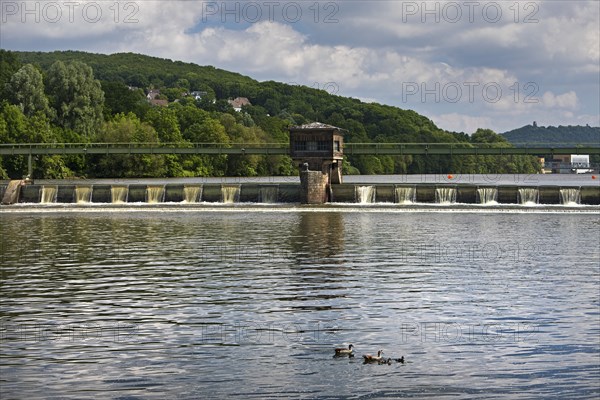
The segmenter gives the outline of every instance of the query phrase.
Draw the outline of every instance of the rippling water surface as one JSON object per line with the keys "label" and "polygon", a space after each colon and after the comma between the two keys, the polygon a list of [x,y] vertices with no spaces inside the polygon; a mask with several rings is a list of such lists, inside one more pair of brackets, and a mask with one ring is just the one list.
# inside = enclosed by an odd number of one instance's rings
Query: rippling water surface
{"label": "rippling water surface", "polygon": [[[600,394],[600,284],[599,213],[564,213],[428,212],[395,213],[263,208],[237,212],[214,210],[112,212],[108,211],[15,213],[0,213],[1,289],[0,308],[0,390],[3,398],[361,398],[365,397],[470,398],[597,398]],[[389,357],[405,356],[405,364],[363,365],[360,355],[380,349]],[[357,358],[333,358],[333,348],[354,343]]]}

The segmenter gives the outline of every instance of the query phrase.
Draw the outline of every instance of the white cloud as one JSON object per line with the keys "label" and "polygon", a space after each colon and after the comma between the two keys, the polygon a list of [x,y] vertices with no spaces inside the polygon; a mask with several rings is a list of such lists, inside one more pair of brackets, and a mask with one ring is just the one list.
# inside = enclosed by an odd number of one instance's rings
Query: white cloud
{"label": "white cloud", "polygon": [[572,110],[576,109],[578,105],[578,100],[577,95],[573,90],[568,92],[560,95],[556,95],[551,92],[545,92],[542,98],[542,104],[547,108],[556,108]]}
{"label": "white cloud", "polygon": [[490,117],[476,117],[455,113],[448,114],[443,114],[430,117],[437,126],[450,131],[461,132],[472,134],[479,128],[487,128],[493,125]]}

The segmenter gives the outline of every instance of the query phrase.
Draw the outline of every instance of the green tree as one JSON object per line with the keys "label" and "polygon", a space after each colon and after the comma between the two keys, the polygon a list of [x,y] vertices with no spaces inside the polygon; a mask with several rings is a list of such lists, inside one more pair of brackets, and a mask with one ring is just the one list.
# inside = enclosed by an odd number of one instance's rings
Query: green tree
{"label": "green tree", "polygon": [[41,112],[47,115],[50,115],[49,103],[44,91],[43,75],[31,64],[26,64],[17,71],[11,78],[7,86],[9,100],[13,103],[20,106],[25,115],[31,116],[37,112]]}
{"label": "green tree", "polygon": [[[158,155],[117,155],[93,156],[92,165],[98,166],[94,168],[90,168],[90,175],[98,177],[111,177],[115,178],[134,177],[162,177],[166,175],[165,168],[164,156]],[[105,123],[98,133],[96,140],[100,142],[116,143],[121,142],[127,143],[131,142],[142,143],[158,143],[159,141],[157,133],[152,126],[140,121],[134,113],[127,114],[118,114],[110,121]]]}
{"label": "green tree", "polygon": [[56,110],[56,123],[63,128],[71,129],[87,136],[93,135],[100,126],[103,120],[104,93],[98,80],[94,79],[93,71],[89,66],[81,62],[76,61],[66,64],[61,61],[56,61],[48,70],[46,86],[52,107]]}
{"label": "green tree", "polygon": [[8,95],[10,92],[6,86],[15,72],[17,72],[21,67],[21,63],[19,60],[17,53],[1,49],[0,48],[0,102],[3,100],[8,99]]}
{"label": "green tree", "polygon": [[[226,147],[228,146],[229,140],[224,128],[218,120],[208,118],[201,123],[196,123],[191,125],[184,134],[189,141],[196,143],[219,143]],[[221,176],[225,175],[227,167],[227,155],[196,155],[185,160],[190,164],[186,164],[186,169],[193,171],[193,175],[200,176]]]}

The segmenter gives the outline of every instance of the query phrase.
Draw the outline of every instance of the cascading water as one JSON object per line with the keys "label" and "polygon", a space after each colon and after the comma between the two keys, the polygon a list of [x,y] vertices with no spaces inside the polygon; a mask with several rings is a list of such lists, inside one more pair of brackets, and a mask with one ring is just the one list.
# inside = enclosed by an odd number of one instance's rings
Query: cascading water
{"label": "cascading water", "polygon": [[580,188],[565,188],[558,191],[560,192],[561,204],[566,205],[576,205],[580,204],[581,200]]}
{"label": "cascading water", "polygon": [[535,205],[539,203],[539,190],[536,188],[518,188],[519,203],[523,205]]}
{"label": "cascading water", "polygon": [[129,189],[128,186],[112,186],[111,189],[111,202],[114,203],[126,203],[128,199],[128,193]]}
{"label": "cascading water", "polygon": [[416,187],[396,187],[395,190],[396,199],[396,203],[403,204],[411,204],[416,202]]}
{"label": "cascading water", "polygon": [[456,188],[446,187],[436,188],[435,195],[435,199],[436,203],[441,204],[451,204],[456,202]]}
{"label": "cascading water", "polygon": [[202,186],[185,186],[183,190],[184,198],[184,202],[189,203],[197,203],[201,201],[202,194],[203,188]]}
{"label": "cascading water", "polygon": [[57,201],[58,187],[56,186],[42,186],[40,194],[40,203],[56,203]]}
{"label": "cascading water", "polygon": [[278,199],[278,186],[263,186],[259,187],[259,193],[258,202],[261,203],[276,203]]}
{"label": "cascading water", "polygon": [[92,186],[76,186],[75,189],[74,198],[75,196],[76,203],[91,203],[93,188]]}
{"label": "cascading water", "polygon": [[491,205],[498,204],[497,202],[497,198],[498,192],[497,188],[493,188],[487,187],[489,188],[477,188],[477,199],[479,204],[487,204]]}
{"label": "cascading water", "polygon": [[165,186],[147,186],[146,193],[146,202],[149,203],[160,203],[164,202],[165,192]]}
{"label": "cascading water", "polygon": [[358,203],[363,204],[375,203],[375,198],[376,194],[374,186],[359,186],[357,187],[356,188],[356,198]]}
{"label": "cascading water", "polygon": [[240,185],[223,185],[221,188],[222,202],[225,203],[234,203],[239,201],[240,193]]}

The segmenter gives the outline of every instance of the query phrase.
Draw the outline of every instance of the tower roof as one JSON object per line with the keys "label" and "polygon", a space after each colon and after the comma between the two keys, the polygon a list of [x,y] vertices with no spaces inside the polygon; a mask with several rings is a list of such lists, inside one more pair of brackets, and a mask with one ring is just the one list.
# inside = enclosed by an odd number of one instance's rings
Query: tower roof
{"label": "tower roof", "polygon": [[313,122],[311,123],[293,127],[290,129],[299,130],[313,130],[318,129],[335,130],[342,131],[342,129],[341,128],[326,124],[319,122]]}

